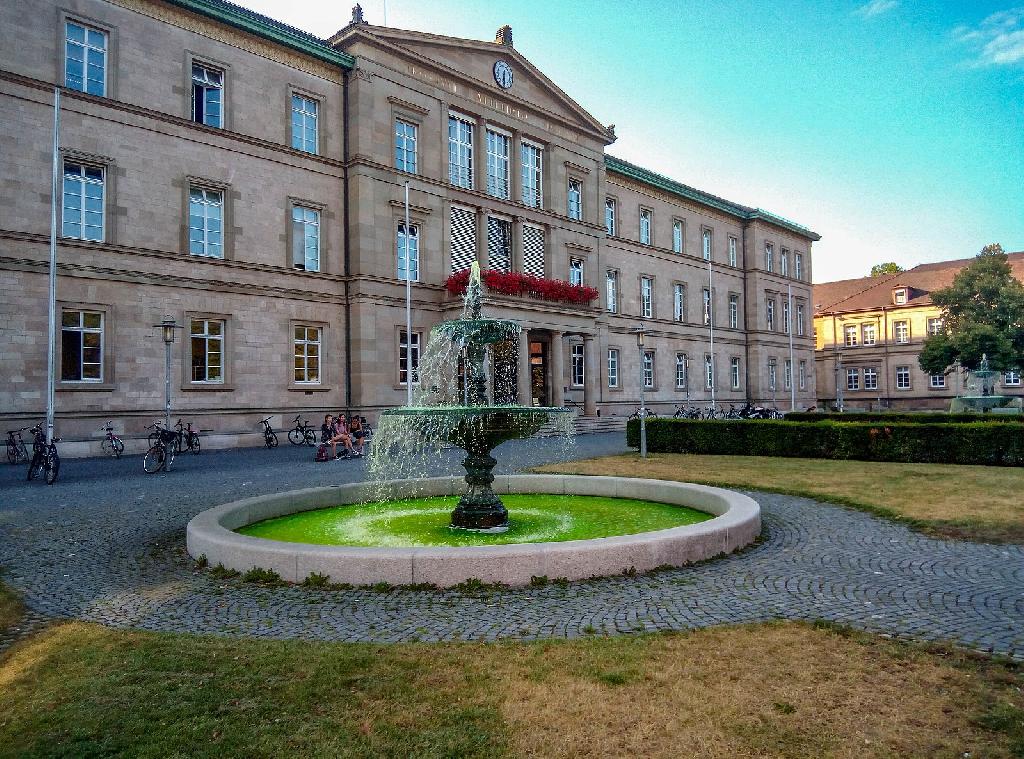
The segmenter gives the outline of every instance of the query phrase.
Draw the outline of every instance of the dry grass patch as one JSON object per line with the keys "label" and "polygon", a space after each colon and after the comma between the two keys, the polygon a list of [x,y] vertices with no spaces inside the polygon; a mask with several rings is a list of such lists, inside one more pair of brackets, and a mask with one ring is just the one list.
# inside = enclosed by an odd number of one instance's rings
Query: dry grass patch
{"label": "dry grass patch", "polygon": [[22,606],[20,600],[14,592],[0,582],[0,633],[15,625],[20,619],[22,615]]}
{"label": "dry grass patch", "polygon": [[735,456],[710,456],[679,454],[653,454],[645,461],[634,454],[616,456],[539,467],[534,471],[651,478],[692,482],[717,486],[757,489],[822,499],[866,509],[908,522],[912,526],[935,535],[983,541],[1024,543],[1024,470],[1017,468]]}

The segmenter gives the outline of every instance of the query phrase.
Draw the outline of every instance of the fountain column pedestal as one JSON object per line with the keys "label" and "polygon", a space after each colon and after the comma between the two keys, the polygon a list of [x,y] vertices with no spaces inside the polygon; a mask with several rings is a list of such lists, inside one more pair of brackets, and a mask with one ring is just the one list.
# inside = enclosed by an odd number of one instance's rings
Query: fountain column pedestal
{"label": "fountain column pedestal", "polygon": [[498,496],[491,487],[494,477],[492,471],[497,462],[490,454],[489,451],[470,451],[463,463],[467,473],[465,479],[468,486],[467,491],[462,495],[456,508],[452,514],[451,527],[477,531],[502,532],[508,530],[508,512]]}

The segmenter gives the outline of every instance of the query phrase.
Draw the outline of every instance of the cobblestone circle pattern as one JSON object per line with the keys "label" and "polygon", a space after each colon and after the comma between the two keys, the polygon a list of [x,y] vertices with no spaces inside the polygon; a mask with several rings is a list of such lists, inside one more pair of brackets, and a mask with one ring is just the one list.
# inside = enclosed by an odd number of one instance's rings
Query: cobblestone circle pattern
{"label": "cobblestone circle pattern", "polygon": [[[219,503],[252,495],[363,479],[363,461],[313,463],[311,449],[286,448],[209,452],[177,459],[175,472],[144,476],[139,457],[66,461],[55,487],[23,482],[22,467],[4,467],[0,475],[0,562],[4,581],[22,593],[29,612],[22,633],[51,619],[78,618],[113,627],[267,638],[381,642],[569,638],[586,635],[684,629],[777,619],[836,621],[865,631],[918,640],[948,640],[973,648],[1024,658],[1024,546],[978,544],[929,538],[896,524],[850,509],[782,495],[750,493],[760,504],[767,532],[762,543],[742,553],[700,565],[637,576],[495,591],[307,590],[300,587],[266,588],[197,571],[184,552],[184,526],[193,515]],[[554,441],[518,442],[503,446],[501,471],[514,472],[544,462],[623,452],[622,433],[581,437],[575,450],[566,451]],[[448,462],[438,462],[438,474],[458,462],[454,450]],[[2,650],[19,630],[0,640]]]}

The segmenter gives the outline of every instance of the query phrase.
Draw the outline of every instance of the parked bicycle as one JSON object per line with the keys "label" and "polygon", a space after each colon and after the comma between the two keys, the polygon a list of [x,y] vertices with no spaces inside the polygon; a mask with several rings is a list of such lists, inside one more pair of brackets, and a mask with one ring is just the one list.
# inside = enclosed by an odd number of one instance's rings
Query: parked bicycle
{"label": "parked bicycle", "polygon": [[698,408],[688,405],[684,406],[676,405],[676,409],[673,415],[674,418],[699,419],[701,418],[701,413]]}
{"label": "parked bicycle", "polygon": [[289,442],[294,445],[307,445],[311,447],[315,447],[317,443],[317,439],[316,432],[307,420],[301,420],[301,415],[295,416],[295,427],[289,431],[288,436]]}
{"label": "parked bicycle", "polygon": [[[659,415],[649,407],[645,407],[644,409],[646,418],[655,418]],[[641,415],[641,409],[639,406],[629,417],[629,419],[639,419]]]}
{"label": "parked bicycle", "polygon": [[9,430],[7,433],[6,450],[9,463],[14,464],[25,463],[30,459],[23,439],[22,433],[30,428],[25,427],[15,430]]}
{"label": "parked bicycle", "polygon": [[198,432],[192,430],[191,422],[184,423],[180,418],[175,426],[178,452],[188,451],[195,455],[199,454],[201,450],[200,437]]}
{"label": "parked bicycle", "polygon": [[100,428],[106,435],[101,444],[102,450],[106,455],[120,458],[124,450],[124,443],[118,436],[114,434],[114,429],[112,425],[112,421],[108,421],[105,426]]}
{"label": "parked bicycle", "polygon": [[167,430],[158,422],[145,428],[155,431],[149,436],[152,441],[154,433],[157,437],[148,450],[144,457],[144,471],[148,474],[154,473],[161,470],[170,471],[178,446],[178,433],[172,430]]}
{"label": "parked bicycle", "polygon": [[47,485],[52,485],[57,479],[60,466],[60,459],[57,451],[56,444],[61,438],[53,438],[51,442],[47,444],[46,435],[40,423],[30,429],[34,437],[33,446],[33,455],[28,469],[27,480],[32,481],[37,474],[42,474]]}
{"label": "parked bicycle", "polygon": [[270,417],[267,417],[258,423],[263,426],[263,434],[266,448],[271,449],[278,446],[278,438],[276,434],[273,430],[270,424]]}

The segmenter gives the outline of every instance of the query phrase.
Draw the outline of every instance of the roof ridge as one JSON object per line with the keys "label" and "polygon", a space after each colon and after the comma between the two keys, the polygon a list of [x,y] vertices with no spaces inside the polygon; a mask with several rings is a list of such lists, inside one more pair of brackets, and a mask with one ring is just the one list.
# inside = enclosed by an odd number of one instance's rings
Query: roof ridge
{"label": "roof ridge", "polygon": [[[828,310],[835,310],[836,306],[855,297],[859,296],[880,285],[890,282],[904,272],[900,272],[895,274],[883,275],[880,277],[869,277],[860,278],[871,283],[862,289],[855,292],[846,294],[846,295],[828,306]],[[818,312],[817,303],[814,310]],[[858,281],[855,279],[848,281]],[[831,283],[821,283],[824,284],[833,284]]]}

